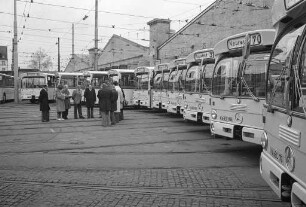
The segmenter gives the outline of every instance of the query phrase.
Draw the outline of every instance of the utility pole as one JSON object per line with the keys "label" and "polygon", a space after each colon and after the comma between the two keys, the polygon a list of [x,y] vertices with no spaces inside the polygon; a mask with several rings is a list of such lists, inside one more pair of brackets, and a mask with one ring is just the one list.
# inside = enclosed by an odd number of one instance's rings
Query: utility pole
{"label": "utility pole", "polygon": [[58,72],[60,72],[60,39],[58,36],[58,42],[56,43],[58,46]]}
{"label": "utility pole", "polygon": [[74,58],[74,45],[75,47],[74,42],[74,24],[72,24],[72,58]]}
{"label": "utility pole", "polygon": [[18,72],[18,54],[17,31],[17,0],[14,0],[14,39],[13,43],[14,57],[14,92],[14,101],[15,103],[19,103],[19,89],[18,85],[19,81]]}
{"label": "utility pole", "polygon": [[98,0],[96,0],[95,3],[95,41],[94,56],[94,71],[97,71],[98,69]]}

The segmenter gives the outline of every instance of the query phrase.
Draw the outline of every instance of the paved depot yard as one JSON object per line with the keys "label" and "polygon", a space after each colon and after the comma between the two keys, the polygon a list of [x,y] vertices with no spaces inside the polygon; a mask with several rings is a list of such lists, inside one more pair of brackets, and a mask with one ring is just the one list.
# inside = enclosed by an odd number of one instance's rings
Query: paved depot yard
{"label": "paved depot yard", "polygon": [[210,136],[209,127],[184,122],[181,118],[162,113],[143,110],[125,110],[125,120],[113,127],[103,128],[100,124],[100,119],[72,119],[72,109],[68,121],[55,121],[55,106],[51,103],[51,121],[47,123],[41,123],[40,118],[39,106],[26,103],[17,105],[13,103],[0,104],[0,206],[129,206],[227,206],[240,207],[265,206],[269,207],[290,206],[281,202],[260,177],[258,162],[261,149],[257,146],[239,141],[220,138],[214,139]]}

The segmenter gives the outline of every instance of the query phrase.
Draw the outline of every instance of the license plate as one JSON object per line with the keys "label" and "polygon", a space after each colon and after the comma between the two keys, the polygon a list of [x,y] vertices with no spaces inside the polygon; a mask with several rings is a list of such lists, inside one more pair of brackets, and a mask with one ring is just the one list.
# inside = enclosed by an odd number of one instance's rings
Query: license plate
{"label": "license plate", "polygon": [[284,156],[276,150],[274,148],[270,148],[270,152],[273,158],[274,157],[279,163],[283,164],[284,160]]}

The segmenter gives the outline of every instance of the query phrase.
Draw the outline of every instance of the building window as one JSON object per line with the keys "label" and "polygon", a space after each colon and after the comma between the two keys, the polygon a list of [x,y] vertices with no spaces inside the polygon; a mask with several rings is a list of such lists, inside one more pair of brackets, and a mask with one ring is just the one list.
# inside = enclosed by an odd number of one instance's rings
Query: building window
{"label": "building window", "polygon": [[5,66],[6,64],[6,62],[4,61],[2,61],[2,66]]}
{"label": "building window", "polygon": [[2,68],[2,71],[5,71],[5,68]]}

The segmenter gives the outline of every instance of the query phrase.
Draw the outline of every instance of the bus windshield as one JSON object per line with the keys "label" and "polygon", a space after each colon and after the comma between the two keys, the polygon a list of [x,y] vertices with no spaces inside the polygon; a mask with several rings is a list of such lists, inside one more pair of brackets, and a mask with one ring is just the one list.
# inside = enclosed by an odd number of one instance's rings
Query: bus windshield
{"label": "bus windshield", "polygon": [[149,79],[149,74],[145,73],[146,74],[140,74],[136,75],[135,85],[136,89],[143,89],[147,90],[148,89]]}
{"label": "bus windshield", "polygon": [[[212,93],[213,95],[228,96],[244,96],[249,97],[253,95],[257,97],[265,97],[265,82],[266,66],[268,62],[269,55],[268,51],[263,53],[254,53],[249,56],[244,68],[239,68],[239,64],[240,65],[242,61],[242,57],[225,57],[218,62],[215,68],[213,80],[213,86]],[[238,73],[239,69],[242,70]]]}
{"label": "bus windshield", "polygon": [[76,87],[77,83],[78,85],[77,80],[77,76],[63,75],[62,75],[60,79],[60,84],[63,85],[68,85],[68,87]]}
{"label": "bus windshield", "polygon": [[205,93],[209,93],[211,90],[212,77],[213,77],[214,64],[212,63],[208,64],[206,64],[203,69],[204,73],[203,71],[202,87],[201,92]]}
{"label": "bus windshield", "polygon": [[121,77],[120,84],[121,87],[127,89],[133,89],[134,87],[134,81],[135,77],[134,73],[121,73]]}
{"label": "bus windshield", "polygon": [[187,70],[187,65],[185,66],[177,71],[177,70],[172,71],[169,77],[169,82],[168,84],[169,90],[178,91],[182,91],[184,89],[184,85],[183,81],[185,77]]}
{"label": "bus windshield", "polygon": [[185,82],[185,91],[188,92],[200,92],[200,74],[202,66],[194,65],[187,71]]}
{"label": "bus windshield", "polygon": [[170,71],[166,71],[163,73],[162,84],[162,89],[167,89],[168,88],[168,84],[169,80]]}
{"label": "bus windshield", "polygon": [[156,89],[162,89],[162,72],[158,72],[155,76],[154,79],[153,88]]}
{"label": "bus windshield", "polygon": [[[285,93],[286,87],[286,78],[290,76],[290,67],[291,56],[293,52],[294,46],[298,37],[301,35],[305,27],[305,26],[300,27],[300,28],[293,30],[289,33],[282,37],[278,43],[277,43],[275,48],[272,53],[268,71],[267,92],[267,102],[280,107],[284,108],[288,108],[286,101]],[[297,63],[291,63],[292,65]]]}
{"label": "bus windshield", "polygon": [[103,82],[108,79],[108,75],[106,74],[92,74],[91,86],[92,85],[94,87],[100,87]]}
{"label": "bus windshield", "polygon": [[38,76],[34,76],[36,77],[26,77],[22,78],[22,88],[41,88],[48,83],[46,83],[46,78],[44,77]]}

